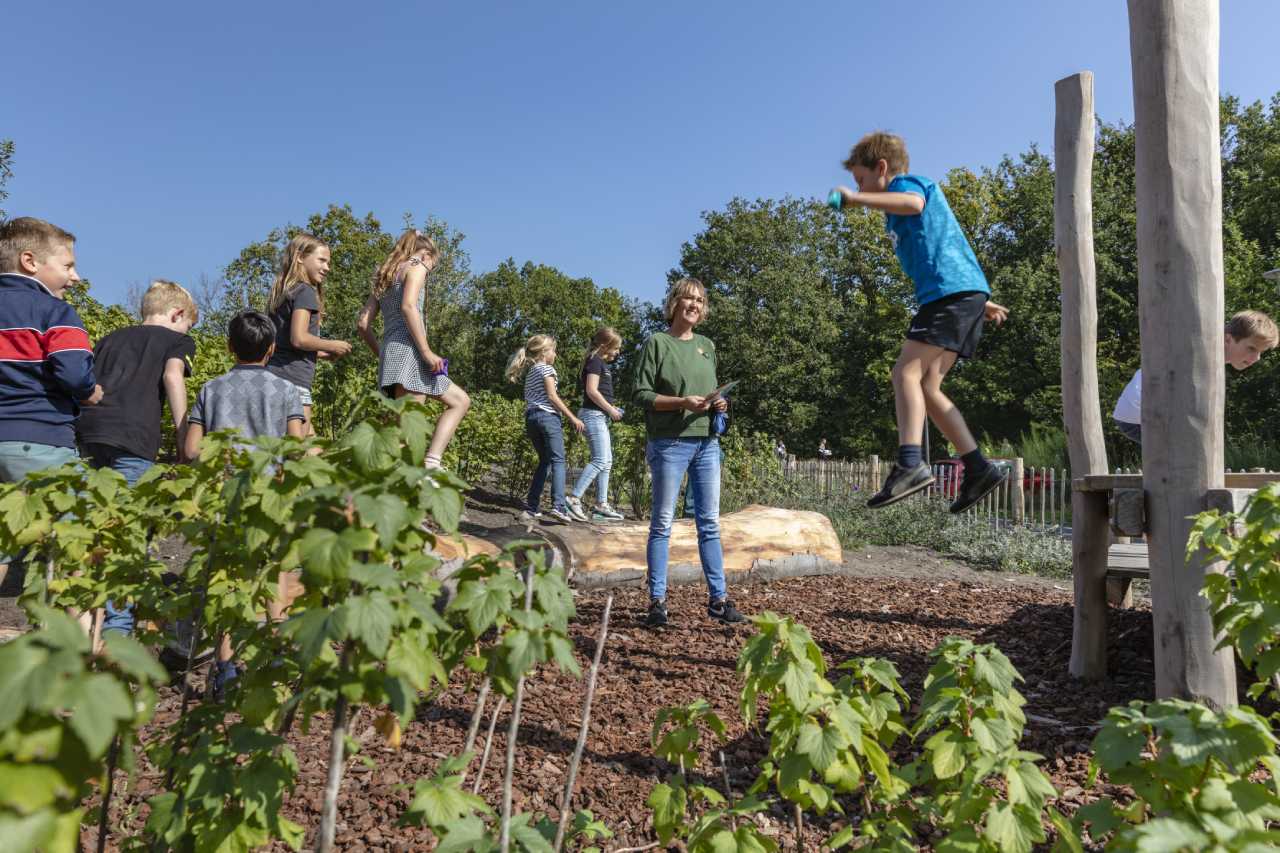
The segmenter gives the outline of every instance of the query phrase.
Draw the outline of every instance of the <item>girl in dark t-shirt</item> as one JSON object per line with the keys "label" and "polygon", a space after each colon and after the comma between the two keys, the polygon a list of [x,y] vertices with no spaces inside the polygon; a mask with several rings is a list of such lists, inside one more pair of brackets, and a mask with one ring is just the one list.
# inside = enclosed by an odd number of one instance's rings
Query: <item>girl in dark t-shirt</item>
{"label": "girl in dark t-shirt", "polygon": [[349,342],[318,337],[320,319],[323,312],[323,283],[330,269],[330,248],[311,234],[299,233],[289,242],[283,253],[279,270],[268,300],[268,311],[276,330],[275,350],[266,367],[269,371],[297,386],[302,397],[305,418],[304,435],[316,435],[312,420],[312,389],[317,358],[335,358],[347,355],[352,347]]}
{"label": "girl in dark t-shirt", "polygon": [[620,335],[611,327],[602,327],[596,331],[579,377],[579,387],[583,395],[583,404],[578,415],[585,425],[591,457],[571,493],[565,498],[572,512],[585,519],[587,516],[582,504],[582,498],[594,480],[597,488],[597,503],[594,509],[595,515],[605,520],[619,520],[624,517],[610,506],[608,496],[609,476],[612,465],[612,453],[609,423],[622,420],[623,411],[615,406],[612,377],[609,365],[618,357],[622,343]]}

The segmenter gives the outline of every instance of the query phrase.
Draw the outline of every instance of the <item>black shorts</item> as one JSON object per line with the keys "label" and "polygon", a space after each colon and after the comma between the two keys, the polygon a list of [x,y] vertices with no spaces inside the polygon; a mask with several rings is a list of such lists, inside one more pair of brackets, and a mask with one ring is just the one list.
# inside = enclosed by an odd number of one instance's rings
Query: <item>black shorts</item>
{"label": "black shorts", "polygon": [[906,339],[933,345],[956,353],[962,358],[972,358],[981,338],[984,322],[984,309],[989,295],[985,293],[972,291],[950,295],[923,305],[912,319]]}

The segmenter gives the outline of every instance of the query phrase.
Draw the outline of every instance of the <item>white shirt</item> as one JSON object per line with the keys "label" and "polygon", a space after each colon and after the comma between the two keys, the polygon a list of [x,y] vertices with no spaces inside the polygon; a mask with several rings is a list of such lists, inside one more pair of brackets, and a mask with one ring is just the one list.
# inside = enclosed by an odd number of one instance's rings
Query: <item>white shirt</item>
{"label": "white shirt", "polygon": [[1115,421],[1133,424],[1141,424],[1141,394],[1142,388],[1141,369],[1139,369],[1124,389],[1117,402],[1112,416]]}

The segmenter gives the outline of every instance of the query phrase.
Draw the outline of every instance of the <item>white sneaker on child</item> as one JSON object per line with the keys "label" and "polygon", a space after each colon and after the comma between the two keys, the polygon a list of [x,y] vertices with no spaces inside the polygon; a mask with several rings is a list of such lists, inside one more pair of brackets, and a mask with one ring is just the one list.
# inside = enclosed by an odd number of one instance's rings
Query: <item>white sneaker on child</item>
{"label": "white sneaker on child", "polygon": [[572,495],[568,495],[565,500],[568,515],[573,519],[578,521],[585,522],[590,521],[584,509],[580,498]]}
{"label": "white sneaker on child", "polygon": [[598,504],[594,509],[594,515],[599,518],[611,521],[624,520],[624,515],[607,504]]}

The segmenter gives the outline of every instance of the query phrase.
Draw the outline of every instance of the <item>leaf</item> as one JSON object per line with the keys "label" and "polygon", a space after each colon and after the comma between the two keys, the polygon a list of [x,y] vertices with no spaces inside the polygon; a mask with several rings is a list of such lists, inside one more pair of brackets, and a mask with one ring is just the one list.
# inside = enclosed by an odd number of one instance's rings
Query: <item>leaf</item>
{"label": "leaf", "polygon": [[386,658],[387,672],[391,675],[407,679],[417,691],[425,691],[429,689],[431,679],[435,678],[442,686],[447,680],[447,676],[439,660],[432,651],[419,642],[407,641],[399,635],[392,642]]}
{"label": "leaf", "polygon": [[29,813],[55,804],[60,800],[69,798],[76,792],[70,782],[57,767],[46,764],[18,764],[0,761],[0,803],[21,813]]}
{"label": "leaf", "polygon": [[355,497],[354,502],[364,524],[372,526],[376,529],[383,548],[388,550],[392,548],[402,530],[410,524],[412,515],[407,504],[397,496],[383,492],[375,494],[360,494]]}
{"label": "leaf", "polygon": [[117,680],[107,674],[91,674],[68,684],[63,695],[63,702],[70,712],[69,724],[84,744],[91,757],[104,755],[116,733],[117,723],[133,719],[133,706],[129,694]]}
{"label": "leaf", "polygon": [[994,803],[988,811],[984,834],[1002,851],[1013,853],[1029,853],[1034,843],[1044,840],[1045,836],[1038,813],[1024,808],[1005,803]]}
{"label": "leaf", "polygon": [[469,816],[454,823],[440,834],[440,841],[436,849],[437,853],[490,853],[499,849],[496,840],[490,837],[484,824],[478,817]]}
{"label": "leaf", "polygon": [[1136,841],[1134,848],[1139,853],[1166,853],[1166,851],[1199,850],[1209,847],[1210,837],[1188,822],[1174,818],[1155,818],[1121,834],[1135,837]]}
{"label": "leaf", "polygon": [[307,665],[327,651],[331,653],[329,644],[345,638],[347,611],[344,606],[332,610],[321,608],[309,610],[291,617],[280,626],[280,632],[298,644],[303,664]]}
{"label": "leaf", "polygon": [[371,472],[384,469],[392,463],[399,452],[399,441],[393,428],[378,429],[368,422],[362,422],[355,427],[344,443],[351,448],[357,465],[363,472]]}
{"label": "leaf", "polygon": [[814,724],[808,723],[801,727],[796,744],[796,751],[807,756],[814,768],[820,772],[824,771],[835,761],[839,750],[848,743],[837,729],[830,726],[821,728]]}
{"label": "leaf", "polygon": [[963,747],[955,738],[954,734],[951,730],[945,729],[932,736],[926,743],[925,748],[930,754],[930,765],[936,778],[945,779],[960,773],[964,769],[965,759]]}
{"label": "leaf", "polygon": [[375,657],[382,658],[386,654],[395,617],[395,613],[385,593],[377,591],[364,595],[357,596],[347,599],[345,606],[347,613],[347,636],[361,641]]}
{"label": "leaf", "polygon": [[414,786],[414,797],[409,806],[405,818],[405,822],[422,823],[436,831],[456,822],[464,822],[478,812],[486,812],[488,808],[483,799],[462,789],[460,775],[420,780]]}
{"label": "leaf", "polygon": [[106,632],[103,638],[105,652],[108,657],[116,662],[124,672],[143,682],[149,681],[153,684],[163,684],[169,680],[169,675],[141,643],[131,637],[116,631]]}
{"label": "leaf", "polygon": [[423,464],[432,428],[430,422],[423,412],[415,409],[406,409],[402,414],[400,420],[400,432],[410,452],[410,458],[415,466]]}

